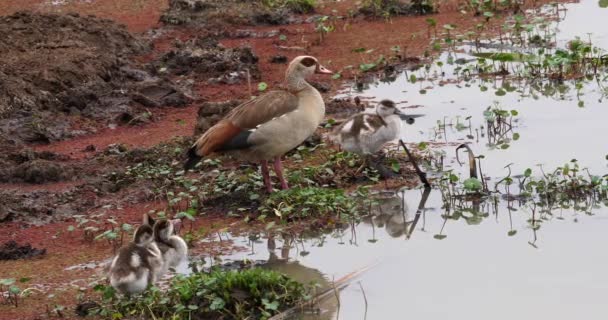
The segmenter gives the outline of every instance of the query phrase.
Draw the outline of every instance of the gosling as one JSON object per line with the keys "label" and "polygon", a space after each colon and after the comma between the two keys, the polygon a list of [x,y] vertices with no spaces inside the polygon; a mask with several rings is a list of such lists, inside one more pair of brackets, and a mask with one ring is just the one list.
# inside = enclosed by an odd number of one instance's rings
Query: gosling
{"label": "gosling", "polygon": [[332,140],[340,145],[344,150],[361,155],[369,155],[378,152],[385,144],[398,138],[401,130],[402,121],[405,120],[410,124],[414,122],[414,116],[408,116],[403,113],[396,107],[394,102],[390,100],[382,100],[376,107],[376,114],[359,113],[351,117],[338,126],[331,135]]}
{"label": "gosling", "polygon": [[147,287],[152,285],[156,282],[157,276],[163,266],[163,259],[160,251],[154,240],[153,228],[147,225],[141,225],[135,232],[133,241],[119,249],[118,253],[112,261],[109,272],[110,284],[118,291],[125,294],[134,294],[143,292]]}
{"label": "gosling", "polygon": [[187,243],[179,236],[175,234],[175,229],[174,224],[178,224],[180,220],[162,220],[154,221],[147,213],[144,217],[144,224],[153,226],[154,240],[162,255],[163,265],[157,276],[160,277],[166,273],[171,269],[174,269],[187,260],[188,248]]}

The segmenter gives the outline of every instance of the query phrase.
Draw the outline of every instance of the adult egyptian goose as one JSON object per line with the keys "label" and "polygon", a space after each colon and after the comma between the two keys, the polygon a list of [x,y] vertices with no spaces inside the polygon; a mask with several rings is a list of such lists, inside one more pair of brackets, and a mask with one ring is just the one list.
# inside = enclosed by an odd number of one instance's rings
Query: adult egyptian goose
{"label": "adult egyptian goose", "polygon": [[408,116],[404,114],[396,107],[394,102],[390,100],[382,100],[376,107],[375,114],[363,113],[356,114],[345,121],[334,130],[331,135],[332,140],[340,144],[344,150],[362,155],[367,155],[375,153],[380,150],[385,143],[398,139],[401,128],[402,121],[405,120],[410,124],[414,122],[414,116]]}
{"label": "adult egyptian goose", "polygon": [[156,275],[160,277],[172,268],[176,268],[183,262],[187,261],[188,247],[185,241],[179,236],[175,234],[174,224],[180,220],[162,220],[154,221],[149,215],[145,214],[144,217],[144,225],[153,226],[154,241],[160,250],[163,262],[162,267]]}
{"label": "adult egyptian goose", "polygon": [[282,174],[281,156],[290,150],[296,147],[312,135],[323,119],[325,112],[325,105],[322,97],[318,91],[305,80],[314,73],[325,74],[333,73],[320,64],[317,59],[311,56],[297,56],[288,66],[285,77],[286,89],[270,91],[235,108],[222,120],[205,132],[194,144],[188,152],[188,159],[184,166],[186,170],[191,169],[201,159],[208,156],[212,153],[222,153],[231,155],[238,159],[260,163],[265,186],[269,192],[273,192],[268,167],[268,161],[274,159],[274,169],[283,189],[289,188]]}
{"label": "adult egyptian goose", "polygon": [[153,228],[147,225],[142,225],[136,230],[133,241],[121,248],[111,263],[109,273],[110,284],[118,291],[127,294],[140,293],[155,282],[163,264],[162,256],[160,251],[153,240]]}

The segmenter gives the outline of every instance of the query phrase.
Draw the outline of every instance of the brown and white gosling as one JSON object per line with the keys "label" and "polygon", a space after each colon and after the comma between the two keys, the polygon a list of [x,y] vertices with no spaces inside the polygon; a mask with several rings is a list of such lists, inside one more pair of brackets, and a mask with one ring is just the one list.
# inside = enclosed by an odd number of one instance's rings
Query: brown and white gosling
{"label": "brown and white gosling", "polygon": [[162,267],[157,274],[159,278],[171,269],[175,269],[183,262],[187,261],[188,249],[187,243],[178,235],[176,234],[174,225],[180,223],[180,219],[170,220],[153,220],[149,215],[145,214],[143,218],[144,225],[153,226],[154,241],[160,250],[163,262]]}
{"label": "brown and white gosling", "polygon": [[133,294],[142,292],[149,286],[155,283],[158,275],[163,266],[163,259],[160,251],[154,240],[153,228],[147,225],[141,225],[135,232],[133,241],[122,247],[111,263],[109,273],[110,284],[118,291],[125,294]]}
{"label": "brown and white gosling", "polygon": [[365,165],[369,165],[375,168],[383,177],[388,178],[394,176],[392,171],[379,164],[379,161],[370,161],[369,157],[380,150],[386,143],[398,139],[401,131],[403,120],[412,125],[415,118],[421,115],[406,115],[398,109],[393,101],[389,100],[383,100],[376,106],[375,113],[359,113],[350,117],[337,127],[330,135],[330,139],[341,146],[343,150],[359,154],[365,158]]}
{"label": "brown and white gosling", "polygon": [[389,100],[382,100],[376,107],[375,114],[365,113],[359,113],[347,119],[334,130],[331,135],[332,140],[340,144],[344,150],[362,155],[369,155],[378,152],[385,144],[398,138],[401,130],[401,125],[404,120],[411,124],[416,116],[407,116],[398,109],[393,101]]}

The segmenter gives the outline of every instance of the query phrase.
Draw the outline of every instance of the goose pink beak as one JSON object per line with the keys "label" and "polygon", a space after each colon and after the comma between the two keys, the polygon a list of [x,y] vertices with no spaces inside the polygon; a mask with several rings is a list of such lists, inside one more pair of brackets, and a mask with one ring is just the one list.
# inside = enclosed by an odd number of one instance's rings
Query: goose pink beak
{"label": "goose pink beak", "polygon": [[320,74],[333,74],[333,72],[321,65],[318,65],[318,67],[315,72],[315,73]]}

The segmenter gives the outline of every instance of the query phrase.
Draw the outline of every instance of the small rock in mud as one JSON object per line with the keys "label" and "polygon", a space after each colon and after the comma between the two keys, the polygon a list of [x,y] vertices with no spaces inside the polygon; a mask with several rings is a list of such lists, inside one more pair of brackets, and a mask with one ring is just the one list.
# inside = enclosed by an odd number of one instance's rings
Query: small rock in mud
{"label": "small rock in mud", "polygon": [[77,305],[75,309],[75,313],[79,316],[81,317],[85,317],[91,314],[93,310],[97,309],[101,307],[97,302],[91,301],[85,301],[87,302],[82,302]]}
{"label": "small rock in mud", "polygon": [[203,133],[220,120],[231,110],[242,103],[244,101],[238,100],[228,100],[230,101],[218,102],[208,102],[204,103],[199,107],[197,121],[194,131],[194,135],[197,136]]}
{"label": "small rock in mud", "polygon": [[164,55],[159,61],[155,63],[156,71],[165,68],[173,74],[178,75],[187,75],[191,74],[200,79],[204,79],[213,82],[230,83],[230,84],[247,80],[247,74],[254,79],[259,79],[260,75],[258,67],[258,58],[249,47],[233,48],[226,48],[220,45],[216,39],[208,37],[200,37],[183,43],[177,42],[174,49]]}
{"label": "small rock in mud", "polygon": [[91,144],[92,145],[89,145],[86,147],[84,149],[85,152],[92,152],[96,151],[96,146]]}
{"label": "small rock in mud", "polygon": [[288,58],[286,56],[282,55],[276,55],[270,58],[270,63],[284,64],[288,62]]}
{"label": "small rock in mud", "polygon": [[11,240],[3,244],[0,248],[0,261],[5,260],[14,260],[30,258],[46,254],[46,249],[41,249],[33,248],[29,243],[21,246],[16,243],[16,242]]}
{"label": "small rock in mud", "polygon": [[309,81],[310,84],[320,92],[323,93],[327,93],[331,89],[331,85],[329,83],[323,82]]}
{"label": "small rock in mud", "polygon": [[103,153],[107,155],[117,155],[122,154],[128,151],[128,147],[126,145],[122,144],[110,144],[104,151]]}

